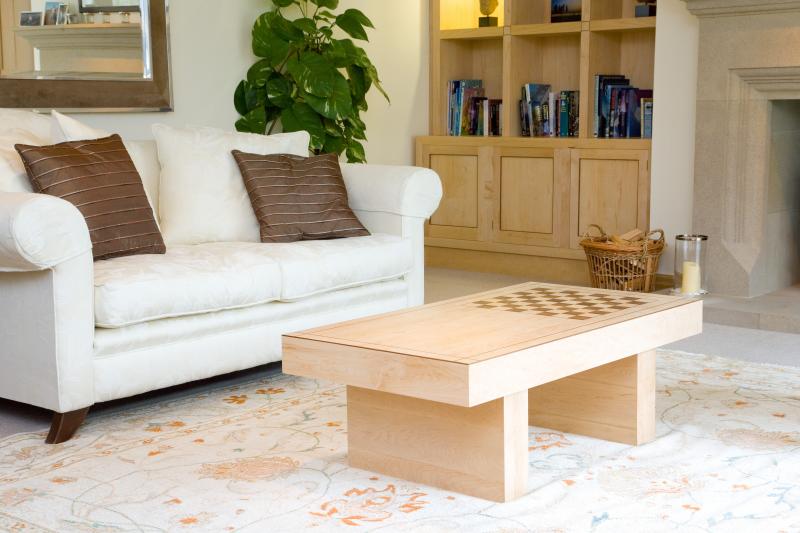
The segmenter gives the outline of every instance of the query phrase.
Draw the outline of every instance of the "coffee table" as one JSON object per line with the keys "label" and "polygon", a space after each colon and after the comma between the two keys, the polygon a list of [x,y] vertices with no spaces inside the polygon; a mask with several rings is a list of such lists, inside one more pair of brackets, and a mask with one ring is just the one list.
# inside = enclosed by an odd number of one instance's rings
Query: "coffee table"
{"label": "coffee table", "polygon": [[283,372],[347,384],[349,464],[355,467],[495,501],[509,501],[525,494],[528,474],[528,425],[532,425],[634,445],[644,444],[655,438],[655,348],[702,332],[702,302],[664,295],[631,293],[537,283],[528,283],[474,295],[287,335],[283,339]]}

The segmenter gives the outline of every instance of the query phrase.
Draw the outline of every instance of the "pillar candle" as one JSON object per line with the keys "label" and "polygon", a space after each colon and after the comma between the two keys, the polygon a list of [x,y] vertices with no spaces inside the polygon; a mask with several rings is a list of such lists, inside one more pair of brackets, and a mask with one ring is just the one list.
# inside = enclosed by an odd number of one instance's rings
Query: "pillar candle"
{"label": "pillar candle", "polygon": [[684,294],[698,294],[701,290],[701,277],[700,266],[697,262],[687,261],[683,263],[682,280],[682,285],[681,292]]}

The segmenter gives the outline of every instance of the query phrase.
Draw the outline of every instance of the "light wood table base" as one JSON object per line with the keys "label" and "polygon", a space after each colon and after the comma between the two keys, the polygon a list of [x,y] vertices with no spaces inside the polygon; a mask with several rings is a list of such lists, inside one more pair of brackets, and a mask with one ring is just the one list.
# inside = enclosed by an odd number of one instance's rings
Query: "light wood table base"
{"label": "light wood table base", "polygon": [[525,494],[528,476],[528,425],[532,425],[635,445],[653,441],[655,424],[655,351],[631,357],[471,408],[424,400],[351,386],[347,388],[349,462],[351,466],[498,502],[510,501]]}
{"label": "light wood table base", "polygon": [[528,475],[528,397],[525,391],[470,408],[423,400],[349,386],[347,392],[349,462],[351,466],[499,502],[511,501],[525,494]]}

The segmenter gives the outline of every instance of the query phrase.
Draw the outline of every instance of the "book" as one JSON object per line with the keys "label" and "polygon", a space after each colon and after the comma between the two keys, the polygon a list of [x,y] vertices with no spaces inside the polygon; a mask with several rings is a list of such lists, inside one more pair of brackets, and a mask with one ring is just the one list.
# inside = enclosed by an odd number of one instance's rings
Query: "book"
{"label": "book", "polygon": [[573,90],[557,91],[551,91],[551,86],[547,84],[532,84],[522,86],[522,97],[519,102],[520,135],[527,137],[563,137],[578,136],[579,126],[579,91]]}
{"label": "book", "polygon": [[595,75],[595,87],[593,136],[600,137],[604,136],[605,128],[605,120],[608,115],[604,115],[603,100],[605,93],[605,86],[613,82],[618,82],[624,85],[630,82],[622,75]]}
{"label": "book", "polygon": [[451,136],[477,135],[479,130],[482,132],[480,116],[480,110],[482,103],[486,98],[482,80],[453,80],[448,83],[447,130],[447,134]]}
{"label": "book", "polygon": [[653,99],[651,98],[642,98],[640,102],[641,112],[641,138],[652,138],[653,124]]}

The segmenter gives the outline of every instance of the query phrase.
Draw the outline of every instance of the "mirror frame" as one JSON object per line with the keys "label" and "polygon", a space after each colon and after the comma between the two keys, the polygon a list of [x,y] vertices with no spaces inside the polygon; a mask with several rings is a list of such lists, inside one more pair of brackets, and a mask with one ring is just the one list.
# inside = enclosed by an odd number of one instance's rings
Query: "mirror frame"
{"label": "mirror frame", "polygon": [[168,0],[150,0],[150,31],[153,79],[117,81],[113,80],[41,79],[12,79],[0,78],[0,108],[17,108],[41,110],[54,109],[75,112],[139,112],[152,111],[167,112],[173,110],[172,93],[170,78],[169,13]]}

